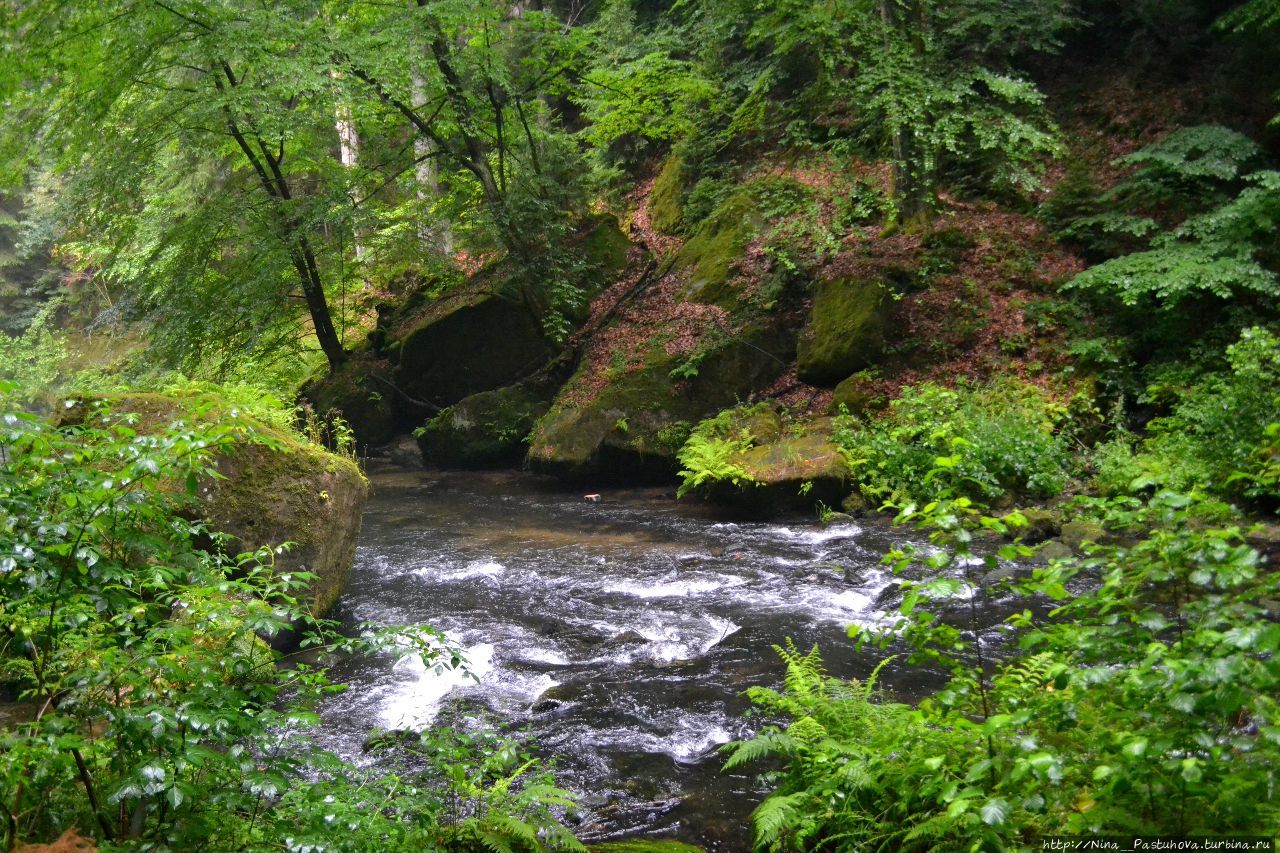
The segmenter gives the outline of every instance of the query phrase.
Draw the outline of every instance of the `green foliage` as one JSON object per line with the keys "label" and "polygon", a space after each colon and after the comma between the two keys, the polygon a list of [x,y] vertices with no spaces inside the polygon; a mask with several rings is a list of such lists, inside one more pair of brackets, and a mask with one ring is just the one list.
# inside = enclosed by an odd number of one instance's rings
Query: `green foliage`
{"label": "green foliage", "polygon": [[[988,553],[975,547],[979,530],[1009,535],[1025,521],[1017,515],[994,519],[963,498],[904,507],[899,519],[929,529],[931,548],[908,546],[885,558],[905,579],[896,624],[882,629],[850,628],[860,644],[906,647],[910,662],[946,673],[948,683],[913,709],[881,700],[867,684],[841,682],[824,674],[816,650],[807,655],[780,649],[788,668],[786,692],[750,691],[759,708],[790,721],[728,748],[731,766],[773,755],[787,761],[773,792],[755,813],[757,849],[975,850],[1019,848],[1049,834],[1135,834],[1270,833],[1280,815],[1274,771],[1279,750],[1280,629],[1265,614],[1264,602],[1280,591],[1280,577],[1264,570],[1236,527],[1207,527],[1198,497],[1161,491],[1147,504],[1114,508],[1148,533],[1128,546],[1095,547],[1085,559],[1061,562],[994,584],[987,575],[1030,551],[1010,544]],[[1009,593],[1027,597],[1028,608],[1008,618],[1009,651],[994,660],[974,601]],[[1034,599],[1056,602],[1046,616],[1029,608]]]}
{"label": "green foliage", "polygon": [[0,331],[0,381],[9,381],[24,387],[30,395],[52,389],[63,374],[65,361],[70,353],[62,336],[52,328],[52,319],[59,306],[54,300],[38,312],[30,325],[19,335],[10,335]]}
{"label": "green foliage", "polygon": [[734,487],[739,487],[753,483],[753,478],[731,460],[735,455],[754,446],[755,438],[747,427],[738,428],[738,417],[742,414],[737,410],[726,410],[715,417],[701,422],[693,430],[677,454],[677,459],[682,468],[679,472],[681,481],[676,497],[681,498],[701,488],[726,483]]}
{"label": "green foliage", "polygon": [[[1120,210],[1081,218],[1066,227],[1064,234],[1099,244],[1100,235],[1127,235],[1132,238],[1150,239],[1148,248],[1100,263],[1077,276],[1065,287],[1113,297],[1125,305],[1174,309],[1192,296],[1209,295],[1224,301],[1280,296],[1280,289],[1269,253],[1280,219],[1280,172],[1246,170],[1260,157],[1257,144],[1238,133],[1215,125],[1183,129],[1119,161],[1138,169],[1101,198],[1102,203]],[[1173,217],[1177,224],[1164,230],[1154,217],[1157,210],[1163,222]]]}
{"label": "green foliage", "polygon": [[1044,498],[1061,492],[1072,468],[1066,431],[1067,411],[1036,387],[1013,381],[982,388],[949,389],[930,384],[908,387],[883,415],[858,419],[846,415],[838,418],[835,437],[849,460],[855,478],[864,494],[872,499],[897,502],[922,499],[937,494],[995,498],[1008,492]]}
{"label": "green foliage", "polygon": [[1243,331],[1239,341],[1227,349],[1228,370],[1201,375],[1188,387],[1179,389],[1169,414],[1148,424],[1148,435],[1132,453],[1127,442],[1118,438],[1096,450],[1098,472],[1095,483],[1104,494],[1131,494],[1163,488],[1185,491],[1198,487],[1228,497],[1242,498],[1270,507],[1280,502],[1270,449],[1273,438],[1268,431],[1280,418],[1280,340],[1266,329],[1253,328]]}
{"label": "green foliage", "polygon": [[[315,749],[308,736],[318,698],[338,689],[312,664],[278,668],[279,656],[262,640],[293,624],[304,630],[303,647],[317,652],[419,654],[428,666],[461,667],[462,656],[434,630],[370,628],[349,639],[310,619],[304,602],[309,573],[277,573],[272,564],[282,547],[233,556],[222,552],[223,537],[190,520],[201,481],[217,476],[215,456],[249,441],[273,446],[280,441],[236,416],[212,417],[214,402],[193,402],[191,419],[142,429],[134,415],[114,413],[106,403],[83,404],[75,424],[59,428],[22,410],[5,386],[0,413],[0,665],[9,689],[39,709],[35,720],[0,731],[0,798],[9,816],[0,832],[7,846],[56,836],[68,826],[128,849],[256,849],[266,847],[360,851],[372,849],[458,849],[452,840],[464,837],[514,850],[581,849],[549,816],[567,800],[528,759],[458,781],[423,772],[373,777]],[[478,805],[468,818],[443,807],[463,797]],[[477,746],[482,758],[458,760],[462,768],[491,767],[489,753]]]}

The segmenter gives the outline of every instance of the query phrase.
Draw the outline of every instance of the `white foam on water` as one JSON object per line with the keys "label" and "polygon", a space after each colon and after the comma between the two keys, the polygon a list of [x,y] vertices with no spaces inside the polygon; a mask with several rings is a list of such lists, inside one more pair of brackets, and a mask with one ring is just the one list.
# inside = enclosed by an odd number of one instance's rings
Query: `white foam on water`
{"label": "white foam on water", "polygon": [[437,582],[453,582],[475,578],[497,578],[503,575],[505,568],[502,564],[491,560],[480,560],[471,562],[459,569],[441,571],[438,566],[427,566],[417,570],[418,574],[430,581]]}
{"label": "white foam on water", "polygon": [[656,581],[618,580],[604,584],[601,588],[603,592],[623,594],[645,599],[658,598],[695,596],[712,592],[725,588],[743,585],[748,581],[740,577],[724,575],[717,575],[712,577],[700,576],[687,579],[680,579]]}
{"label": "white foam on water", "polygon": [[493,643],[480,643],[464,649],[465,667],[456,669],[440,668],[425,665],[419,655],[406,656],[397,661],[392,668],[397,680],[388,690],[383,701],[380,715],[383,725],[388,728],[420,728],[431,724],[438,714],[444,699],[455,690],[472,685],[492,670],[494,647]]}
{"label": "white foam on water", "polygon": [[861,533],[862,528],[855,524],[842,524],[831,526],[816,530],[794,530],[788,527],[780,527],[772,528],[770,532],[781,538],[812,545],[819,545],[836,540],[854,538]]}
{"label": "white foam on water", "polygon": [[729,620],[707,614],[696,627],[685,624],[663,623],[652,617],[632,629],[651,642],[644,650],[644,655],[658,662],[667,663],[678,660],[689,660],[705,654],[729,636],[739,630],[740,626]]}
{"label": "white foam on water", "polygon": [[616,749],[619,744],[624,744],[632,750],[656,754],[664,754],[681,764],[695,763],[718,747],[734,739],[733,733],[721,725],[713,723],[703,726],[689,725],[687,720],[685,725],[676,731],[666,735],[628,729],[602,729],[593,733],[592,741],[605,749]]}
{"label": "white foam on water", "polygon": [[513,659],[522,662],[560,666],[570,665],[571,661],[567,656],[558,650],[533,647],[527,647],[519,650],[512,655]]}

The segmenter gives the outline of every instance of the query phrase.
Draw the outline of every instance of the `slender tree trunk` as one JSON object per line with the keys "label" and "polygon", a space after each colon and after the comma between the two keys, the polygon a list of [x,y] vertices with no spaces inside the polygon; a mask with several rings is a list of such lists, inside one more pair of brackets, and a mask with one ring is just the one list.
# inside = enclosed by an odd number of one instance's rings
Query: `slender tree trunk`
{"label": "slender tree trunk", "polygon": [[[358,132],[352,116],[351,105],[340,98],[335,103],[335,129],[339,144],[339,159],[345,170],[354,170],[359,162],[360,142]],[[359,260],[364,256],[364,248],[359,229],[353,226],[353,237],[355,257]],[[330,76],[337,81],[341,75],[337,70],[333,70]]]}
{"label": "slender tree trunk", "polygon": [[[433,139],[421,133],[415,133],[414,141],[416,185],[417,196],[423,207],[440,196],[438,155],[440,150]],[[453,235],[449,224],[444,221],[427,222],[421,219],[418,231],[420,243],[429,250],[450,257],[453,253]],[[414,102],[421,103],[425,100],[426,83],[421,76],[415,72],[412,81]]]}
{"label": "slender tree trunk", "polygon": [[[298,276],[317,339],[332,373],[346,360],[346,354],[332,320],[315,254],[300,224],[288,210],[287,205],[292,198],[292,192],[281,168],[284,152],[283,140],[277,147],[275,155],[256,131],[247,136],[230,107],[225,101],[222,108],[228,131],[255,172],[264,191],[271,197],[281,238],[287,246],[292,263]],[[224,61],[210,73],[216,88],[222,95],[228,86],[233,88],[239,84],[230,65]]]}
{"label": "slender tree trunk", "polygon": [[[900,122],[894,129],[891,140],[892,158],[891,192],[897,207],[897,224],[919,220],[928,213],[931,190],[927,151],[922,146],[916,131],[908,122]],[[924,61],[924,29],[927,25],[924,6],[921,0],[880,0],[880,13],[884,29],[886,54],[893,50],[892,39],[896,37],[905,41],[918,61]]]}

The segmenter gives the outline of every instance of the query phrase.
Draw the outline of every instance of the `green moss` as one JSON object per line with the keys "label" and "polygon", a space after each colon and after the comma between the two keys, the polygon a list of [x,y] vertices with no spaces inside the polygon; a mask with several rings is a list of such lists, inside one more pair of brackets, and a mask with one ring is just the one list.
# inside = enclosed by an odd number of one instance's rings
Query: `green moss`
{"label": "green moss", "polygon": [[723,470],[734,473],[733,482],[713,482],[700,490],[710,499],[748,509],[759,509],[811,505],[820,501],[834,506],[849,490],[850,471],[846,458],[832,438],[833,423],[830,418],[817,418],[784,425],[781,416],[770,403],[727,410],[697,426],[695,434],[704,440],[737,442],[737,446],[723,461]]}
{"label": "green moss", "polygon": [[517,385],[471,396],[440,413],[416,433],[424,459],[448,467],[473,468],[499,467],[517,464],[525,451],[524,441],[539,419],[549,408],[551,396],[548,392],[523,385]]}
{"label": "green moss", "polygon": [[633,840],[592,845],[587,849],[593,853],[704,853],[704,849],[679,842],[667,840]]}
{"label": "green moss", "polygon": [[395,420],[391,396],[393,392],[388,378],[391,368],[388,362],[366,355],[359,355],[351,358],[335,372],[322,374],[307,383],[302,389],[301,396],[309,402],[317,415],[326,418],[331,412],[340,415],[350,428],[360,449],[384,444],[395,435]]}
{"label": "green moss", "polygon": [[595,218],[592,224],[582,238],[581,249],[584,258],[589,268],[589,277],[594,281],[589,283],[606,284],[610,282],[626,268],[627,256],[632,244],[622,231],[616,218],[606,213]]}
{"label": "green moss", "polygon": [[316,575],[311,594],[313,610],[322,614],[336,602],[352,564],[368,482],[353,459],[337,456],[291,432],[257,421],[214,394],[173,395],[143,393],[121,395],[110,400],[114,413],[134,415],[134,429],[143,435],[181,419],[199,423],[241,424],[246,433],[214,461],[220,478],[208,478],[198,484],[199,510],[211,529],[232,535],[231,550],[250,551],[291,541],[296,546],[277,559],[277,571],[307,571]]}
{"label": "green moss", "polygon": [[801,380],[818,384],[833,384],[874,363],[883,350],[892,302],[885,287],[879,282],[848,278],[819,281],[816,286],[809,320],[800,337],[797,352],[797,374]]}
{"label": "green moss", "polygon": [[[670,372],[683,358],[667,354],[660,340],[651,341],[643,353],[641,366],[619,375],[586,404],[577,404],[565,394],[536,428],[529,453],[531,465],[546,472],[574,478],[603,473],[662,478],[673,476],[678,467],[674,458],[679,448],[672,438],[687,429],[687,425],[747,397],[776,378],[789,358],[789,335],[774,325],[762,323],[744,329],[737,336],[720,335],[707,350],[696,375],[686,380],[673,379]],[[585,364],[579,370],[579,377],[600,366]],[[621,419],[628,425],[625,434],[616,428]]]}
{"label": "green moss", "polygon": [[731,274],[740,260],[747,245],[760,229],[762,221],[756,205],[748,191],[740,190],[726,199],[702,225],[694,236],[687,241],[674,260],[675,270],[687,270],[688,278],[682,296],[689,301],[714,304],[730,309],[734,308],[739,294],[730,284]]}
{"label": "green moss", "polygon": [[857,415],[884,409],[888,404],[887,398],[873,387],[870,371],[860,371],[840,382],[833,391],[830,414],[840,414],[842,405],[848,414]]}
{"label": "green moss", "polygon": [[651,226],[659,232],[674,233],[682,223],[683,215],[681,200],[686,184],[684,164],[680,157],[673,153],[666,160],[654,183],[647,205]]}

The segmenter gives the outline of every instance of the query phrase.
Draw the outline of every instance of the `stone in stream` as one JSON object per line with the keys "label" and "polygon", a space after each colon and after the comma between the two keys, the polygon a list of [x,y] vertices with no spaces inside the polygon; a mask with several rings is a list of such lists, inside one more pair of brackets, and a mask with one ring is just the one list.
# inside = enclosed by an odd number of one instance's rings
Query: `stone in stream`
{"label": "stone in stream", "polygon": [[[415,432],[422,460],[444,467],[471,469],[505,467],[518,464],[526,450],[525,440],[539,419],[549,408],[554,389],[531,381],[471,395],[444,410]],[[586,498],[599,500],[599,494]]]}

